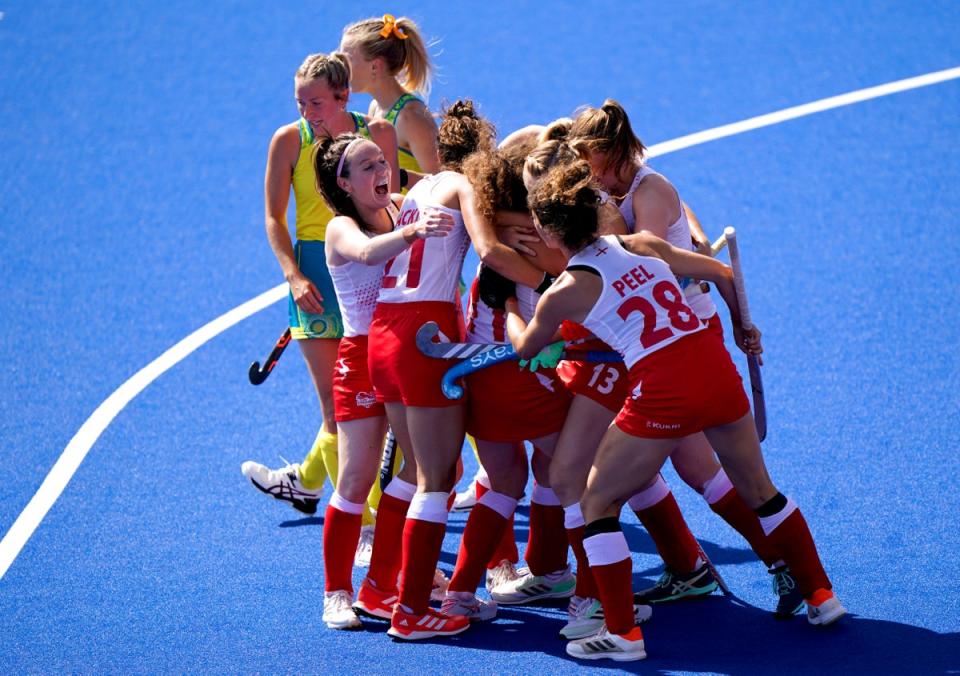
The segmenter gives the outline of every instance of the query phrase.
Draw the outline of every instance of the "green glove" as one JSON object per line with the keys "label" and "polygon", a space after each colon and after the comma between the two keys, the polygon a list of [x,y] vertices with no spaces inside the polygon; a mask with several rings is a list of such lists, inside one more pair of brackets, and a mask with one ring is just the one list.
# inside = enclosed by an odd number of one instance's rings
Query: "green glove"
{"label": "green glove", "polygon": [[535,372],[540,368],[555,368],[562,357],[563,350],[565,345],[564,341],[559,341],[548,345],[541,350],[536,356],[529,360],[520,360],[519,366],[528,368],[531,372]]}

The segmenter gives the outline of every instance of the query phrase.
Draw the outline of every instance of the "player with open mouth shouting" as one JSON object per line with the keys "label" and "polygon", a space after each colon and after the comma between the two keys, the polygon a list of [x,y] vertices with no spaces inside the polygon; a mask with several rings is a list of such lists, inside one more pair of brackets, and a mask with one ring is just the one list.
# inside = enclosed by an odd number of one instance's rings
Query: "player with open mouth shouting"
{"label": "player with open mouth shouting", "polygon": [[[385,408],[376,401],[367,366],[367,335],[387,262],[412,245],[431,237],[446,237],[453,228],[453,219],[446,213],[425,209],[414,222],[395,229],[400,195],[390,195],[391,169],[377,145],[357,135],[348,134],[320,141],[314,153],[318,189],[336,215],[327,226],[326,257],[345,327],[333,376],[334,403],[339,445],[339,476],[325,515],[323,545],[326,587],[323,620],[330,628],[345,629],[361,626],[353,607],[352,580],[353,554],[359,540],[363,507],[378,470],[380,451],[386,427]],[[378,522],[397,531],[374,540],[373,558],[380,564],[380,550],[399,544],[399,524],[384,518]],[[391,483],[411,487],[416,478],[416,464],[409,461]],[[391,586],[395,583],[397,569],[393,567]],[[377,564],[371,575],[385,569]]]}

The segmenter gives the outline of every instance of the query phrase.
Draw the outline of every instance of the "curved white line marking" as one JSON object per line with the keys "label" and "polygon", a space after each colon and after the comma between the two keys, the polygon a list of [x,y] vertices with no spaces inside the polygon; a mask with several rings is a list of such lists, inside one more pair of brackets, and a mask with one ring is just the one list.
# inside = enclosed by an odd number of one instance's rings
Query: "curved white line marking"
{"label": "curved white line marking", "polygon": [[[0,580],[63,491],[95,442],[110,423],[130,401],[161,375],[208,341],[247,317],[280,300],[286,295],[286,284],[280,284],[208,323],[173,346],[129,379],[97,408],[70,441],[36,493],[0,542]],[[700,132],[650,146],[648,152],[650,156],[662,155],[711,141],[823,111],[899,92],[960,78],[960,67],[956,67],[828,98]]]}
{"label": "curved white line marking", "polygon": [[121,410],[152,382],[204,344],[235,324],[287,296],[287,285],[283,283],[246,302],[214,320],[187,336],[139,371],[108,397],[91,415],[72,438],[34,496],[0,542],[0,580],[42,520],[63,491],[95,442]]}

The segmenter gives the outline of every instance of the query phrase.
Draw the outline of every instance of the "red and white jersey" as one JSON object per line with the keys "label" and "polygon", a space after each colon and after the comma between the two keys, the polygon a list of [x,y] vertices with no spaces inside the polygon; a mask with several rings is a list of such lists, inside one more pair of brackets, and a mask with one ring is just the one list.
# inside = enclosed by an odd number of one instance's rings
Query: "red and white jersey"
{"label": "red and white jersey", "polygon": [[703,330],[706,326],[687,304],[675,277],[666,262],[658,258],[636,255],[626,250],[614,234],[600,238],[570,258],[567,269],[578,267],[596,270],[603,282],[602,293],[586,318],[582,321],[582,325],[621,354],[628,369],[648,355],[690,334]]}
{"label": "red and white jersey", "polygon": [[451,172],[443,172],[422,178],[405,196],[395,227],[401,228],[418,220],[422,210],[429,208],[439,210],[452,215],[455,227],[447,236],[419,239],[410,247],[387,263],[378,299],[382,303],[403,303],[429,301],[455,302],[458,294],[459,275],[470,240],[460,211],[441,206],[432,197],[431,193],[438,182]]}
{"label": "red and white jersey", "polygon": [[[635,194],[642,180],[648,176],[655,175],[668,180],[645,163],[642,163],[634,178],[626,195],[618,207],[630,233],[635,233],[636,223],[633,208]],[[666,240],[675,247],[690,251],[694,251],[689,223],[685,210],[680,202],[679,193],[674,189],[677,198],[680,214],[678,219],[668,227]],[[709,294],[701,291],[698,286],[694,285],[685,290],[687,302],[700,318],[706,319],[716,314],[717,310]]]}
{"label": "red and white jersey", "polygon": [[[467,342],[478,344],[505,344],[509,342],[506,331],[506,312],[502,310],[495,310],[482,301],[479,296],[479,280],[480,266],[478,266],[477,275],[474,279],[470,290],[467,314],[466,337]],[[532,318],[540,296],[532,287],[516,284],[516,292],[520,313],[524,320],[528,323]]]}
{"label": "red and white jersey", "polygon": [[[369,327],[378,298],[384,272],[384,264],[376,265],[367,265],[351,261],[337,266],[327,265],[334,287],[343,323],[343,332],[345,337],[366,336],[369,332]],[[388,212],[393,222],[397,220],[396,206],[390,205]]]}

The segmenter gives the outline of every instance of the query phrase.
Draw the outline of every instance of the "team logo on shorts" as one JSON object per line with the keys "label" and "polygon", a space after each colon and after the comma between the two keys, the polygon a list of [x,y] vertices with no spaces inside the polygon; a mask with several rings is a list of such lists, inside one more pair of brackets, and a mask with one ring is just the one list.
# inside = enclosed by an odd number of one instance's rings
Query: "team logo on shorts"
{"label": "team logo on shorts", "polygon": [[356,403],[358,407],[369,408],[373,406],[377,403],[375,394],[372,392],[360,392],[356,394]]}
{"label": "team logo on shorts", "polygon": [[654,429],[664,431],[668,431],[675,430],[679,429],[681,425],[677,423],[670,424],[647,420],[646,423],[646,427],[650,429]]}

